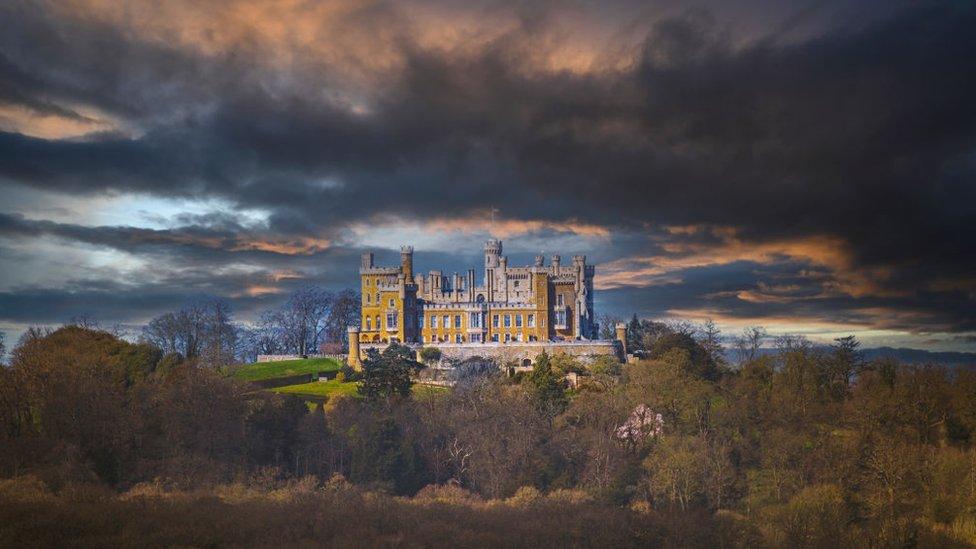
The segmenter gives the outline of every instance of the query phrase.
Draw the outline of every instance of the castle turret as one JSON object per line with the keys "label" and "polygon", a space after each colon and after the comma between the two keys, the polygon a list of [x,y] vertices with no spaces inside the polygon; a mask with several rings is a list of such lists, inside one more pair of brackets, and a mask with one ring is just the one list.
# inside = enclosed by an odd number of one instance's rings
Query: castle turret
{"label": "castle turret", "polygon": [[370,252],[362,253],[361,260],[361,268],[366,269],[371,269],[374,265],[374,254]]}
{"label": "castle turret", "polygon": [[551,259],[551,264],[553,273],[558,275],[559,273],[561,258],[559,255],[553,255]]}
{"label": "castle turret", "polygon": [[414,284],[413,269],[413,254],[414,250],[412,246],[401,246],[401,266],[405,281],[406,284]]}
{"label": "castle turret", "polygon": [[615,330],[616,340],[620,342],[622,353],[622,361],[626,362],[627,355],[626,340],[627,325],[623,323],[616,323]]}
{"label": "castle turret", "polygon": [[487,240],[485,247],[485,268],[496,268],[499,264],[499,259],[502,253],[502,242],[494,238]]}
{"label": "castle turret", "polygon": [[544,265],[544,256],[542,255],[536,255],[534,259],[534,266],[537,267],[543,267]]}
{"label": "castle turret", "polygon": [[358,327],[354,326],[350,326],[347,328],[348,336],[348,354],[346,362],[352,368],[358,371],[362,370],[362,366],[360,348],[360,342],[359,337],[360,331]]}

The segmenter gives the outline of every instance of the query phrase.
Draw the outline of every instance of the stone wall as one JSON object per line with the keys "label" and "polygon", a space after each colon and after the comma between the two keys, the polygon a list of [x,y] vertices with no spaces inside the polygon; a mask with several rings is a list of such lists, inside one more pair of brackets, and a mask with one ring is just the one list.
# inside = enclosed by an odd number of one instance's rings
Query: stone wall
{"label": "stone wall", "polygon": [[333,358],[341,363],[346,359],[346,355],[338,354],[309,354],[304,357],[300,355],[290,354],[278,354],[274,355],[258,355],[256,362],[274,362],[281,361],[296,360],[305,358],[309,359],[326,358]]}
{"label": "stone wall", "polygon": [[[536,357],[544,351],[550,355],[562,353],[575,357],[583,364],[588,364],[602,356],[609,356],[619,359],[620,353],[619,345],[616,341],[606,340],[594,340],[596,341],[532,342],[489,343],[467,343],[463,344],[441,343],[428,345],[440,349],[444,359],[462,360],[477,356],[494,359],[499,365],[514,361],[521,363],[527,359],[533,364]],[[370,348],[384,349],[387,345],[362,345],[363,353]],[[419,345],[410,345],[419,349]]]}

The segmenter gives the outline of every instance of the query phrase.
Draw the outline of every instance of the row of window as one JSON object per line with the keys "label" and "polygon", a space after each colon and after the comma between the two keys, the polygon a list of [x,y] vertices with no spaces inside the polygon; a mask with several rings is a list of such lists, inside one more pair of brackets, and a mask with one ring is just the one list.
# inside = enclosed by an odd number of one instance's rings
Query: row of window
{"label": "row of window", "polygon": [[[467,341],[463,334],[455,333],[452,338],[450,335],[438,337],[436,334],[429,337],[421,336],[421,342],[426,343],[442,343],[451,341],[453,339],[454,343],[463,343]],[[526,340],[522,333],[521,332],[514,334],[506,333],[501,340],[506,343],[513,342],[522,342]],[[470,334],[470,342],[477,343],[482,342],[482,333]],[[496,343],[500,342],[500,337],[497,333],[492,335],[490,341]],[[533,335],[529,335],[527,341],[533,341],[537,341],[537,337]]]}
{"label": "row of window", "polygon": [[[519,314],[506,314],[502,315],[496,314],[492,316],[492,327],[497,328],[501,326],[508,328],[513,327],[513,319],[515,328],[523,328],[523,315],[527,327],[532,328],[536,327],[535,314],[530,313],[525,315]],[[437,329],[440,320],[441,326],[446,329],[455,328],[462,328],[462,314],[449,315],[429,315],[429,325],[431,329]],[[388,331],[398,328],[398,312],[391,312],[386,315],[386,327]],[[482,328],[482,313],[470,313],[468,325],[472,328]],[[556,326],[562,326],[566,325],[566,310],[556,310],[555,314]],[[372,317],[365,317],[365,331],[373,330],[374,322]],[[375,318],[375,326],[378,331],[381,327],[380,318],[378,314]],[[546,326],[544,317],[541,321],[541,327]],[[422,317],[420,325],[424,324]]]}
{"label": "row of window", "polygon": [[[371,294],[364,294],[365,301],[364,305],[371,305],[372,301]],[[388,308],[395,308],[396,304],[394,298],[390,298],[388,302]],[[405,305],[409,307],[413,305],[412,297],[407,296]],[[377,305],[381,305],[381,300],[380,293],[376,293],[375,301]]]}
{"label": "row of window", "polygon": [[[386,323],[387,321],[386,330],[395,330],[398,326],[398,312],[391,312],[386,315]],[[374,325],[373,318],[369,317],[365,317],[365,331],[372,331]],[[375,325],[377,331],[381,328],[380,317],[378,314],[375,318]]]}

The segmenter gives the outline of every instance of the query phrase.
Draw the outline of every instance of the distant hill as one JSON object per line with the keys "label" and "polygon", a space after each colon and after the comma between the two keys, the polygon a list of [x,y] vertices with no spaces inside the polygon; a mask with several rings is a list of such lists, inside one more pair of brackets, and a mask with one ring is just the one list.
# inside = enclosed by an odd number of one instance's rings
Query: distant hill
{"label": "distant hill", "polygon": [[[970,352],[936,352],[918,349],[906,348],[879,347],[861,349],[862,356],[867,360],[882,358],[893,358],[905,364],[926,364],[956,367],[976,367],[976,353]],[[764,348],[760,351],[765,355],[772,355],[778,352],[776,348]],[[828,350],[828,346],[815,346],[815,349]],[[729,351],[728,356],[734,357],[734,351]]]}
{"label": "distant hill", "polygon": [[936,352],[918,349],[906,348],[881,347],[864,349],[863,354],[866,359],[892,357],[902,362],[914,364],[937,364],[949,366],[976,366],[976,353],[968,352]]}

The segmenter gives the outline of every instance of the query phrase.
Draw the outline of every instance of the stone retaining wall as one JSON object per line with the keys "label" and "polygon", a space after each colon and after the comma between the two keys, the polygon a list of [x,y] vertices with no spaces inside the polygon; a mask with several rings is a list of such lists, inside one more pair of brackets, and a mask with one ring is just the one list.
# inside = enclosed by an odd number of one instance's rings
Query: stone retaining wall
{"label": "stone retaining wall", "polygon": [[[619,359],[621,349],[618,342],[609,340],[589,341],[529,342],[491,343],[440,343],[428,346],[437,347],[442,353],[442,358],[447,359],[463,360],[477,356],[494,359],[499,365],[515,361],[521,363],[527,359],[532,363],[543,350],[550,355],[562,353],[575,357],[584,364],[588,364],[602,356],[610,356]],[[386,345],[363,344],[362,349],[376,348],[381,351]],[[419,350],[420,346],[412,346]]]}
{"label": "stone retaining wall", "polygon": [[305,359],[332,358],[340,362],[344,362],[346,355],[342,354],[311,354],[304,356],[292,354],[281,354],[267,355],[263,354],[257,356],[256,362],[262,363],[265,362],[272,362]]}

